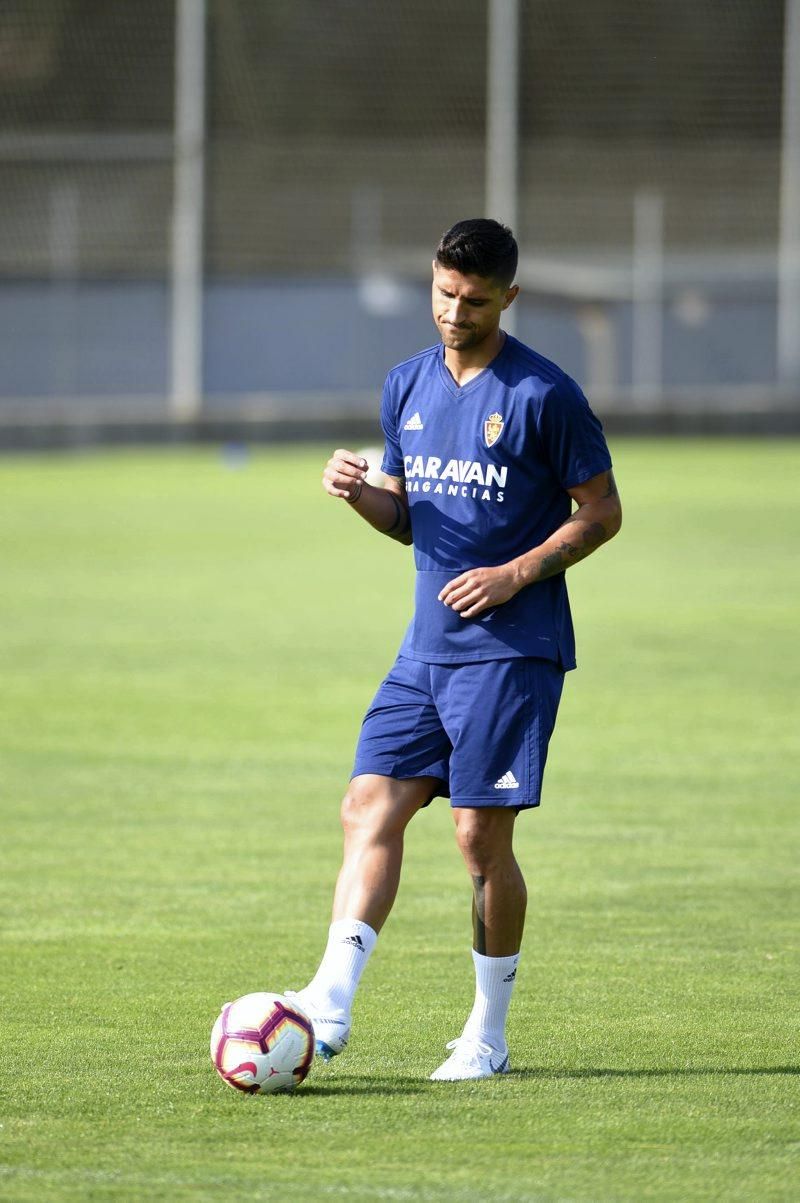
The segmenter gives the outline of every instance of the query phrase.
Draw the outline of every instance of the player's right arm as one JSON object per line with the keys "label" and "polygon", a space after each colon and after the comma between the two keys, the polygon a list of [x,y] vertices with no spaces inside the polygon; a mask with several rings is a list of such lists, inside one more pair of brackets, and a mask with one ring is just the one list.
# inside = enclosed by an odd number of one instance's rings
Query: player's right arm
{"label": "player's right arm", "polygon": [[406,545],[413,543],[409,510],[404,478],[386,477],[385,487],[377,488],[366,482],[367,462],[349,450],[337,449],[326,465],[322,479],[323,487],[330,496],[343,499],[366,521],[376,530]]}

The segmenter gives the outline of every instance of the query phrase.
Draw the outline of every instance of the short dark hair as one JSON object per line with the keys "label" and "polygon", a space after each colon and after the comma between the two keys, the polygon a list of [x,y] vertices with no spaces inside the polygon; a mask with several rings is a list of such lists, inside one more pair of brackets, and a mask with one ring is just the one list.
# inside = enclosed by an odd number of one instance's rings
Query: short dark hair
{"label": "short dark hair", "polygon": [[457,271],[463,275],[474,275],[493,280],[507,288],[514,282],[518,261],[518,246],[510,229],[493,219],[479,218],[459,221],[443,234],[436,253],[436,261],[447,269]]}

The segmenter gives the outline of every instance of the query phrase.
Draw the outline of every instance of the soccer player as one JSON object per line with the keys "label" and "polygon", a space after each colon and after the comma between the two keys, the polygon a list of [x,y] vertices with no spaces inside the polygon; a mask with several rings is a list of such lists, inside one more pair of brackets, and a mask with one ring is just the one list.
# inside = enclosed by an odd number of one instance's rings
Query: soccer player
{"label": "soccer player", "polygon": [[436,796],[450,797],[458,844],[473,882],[474,1006],[445,1063],[430,1075],[435,1081],[483,1078],[510,1070],[504,1026],[517,972],[526,906],[526,887],[511,844],[517,814],[538,805],[549,739],[553,730],[565,672],[575,667],[574,639],[564,574],[619,531],[622,512],[602,429],[578,386],[559,367],[500,329],[501,314],[516,300],[517,245],[510,230],[491,219],[459,221],[442,238],[433,263],[432,312],[441,341],[390,371],[381,401],[386,488],[366,484],[367,463],[349,450],[337,450],[324,469],[323,488],[381,533],[414,547],[417,572],[415,612],[397,658],[364,717],[351,782],[343,802],[344,856],[335,891],[328,945],[313,981],[295,995],[313,1020],[318,1053],[327,1059],[343,1050],[349,1037],[354,993],[398,889],[406,824]]}

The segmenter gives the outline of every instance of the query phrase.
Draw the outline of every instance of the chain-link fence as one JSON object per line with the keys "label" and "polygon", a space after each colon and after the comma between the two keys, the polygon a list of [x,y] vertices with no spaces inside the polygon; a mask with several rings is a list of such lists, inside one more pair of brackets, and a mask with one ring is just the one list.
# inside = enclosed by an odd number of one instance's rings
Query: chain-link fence
{"label": "chain-link fence", "polygon": [[[119,416],[207,413],[326,415],[371,411],[386,368],[435,339],[427,298],[430,258],[441,231],[457,219],[486,212],[487,192],[515,225],[522,251],[516,333],[579,377],[602,412],[791,411],[800,391],[800,172],[798,0],[674,0],[668,7],[625,0],[408,0],[402,5],[365,5],[354,0],[7,0],[0,12],[0,422],[105,409]],[[510,135],[499,191],[488,139],[498,129]],[[512,59],[497,58],[491,38],[512,33]]]}

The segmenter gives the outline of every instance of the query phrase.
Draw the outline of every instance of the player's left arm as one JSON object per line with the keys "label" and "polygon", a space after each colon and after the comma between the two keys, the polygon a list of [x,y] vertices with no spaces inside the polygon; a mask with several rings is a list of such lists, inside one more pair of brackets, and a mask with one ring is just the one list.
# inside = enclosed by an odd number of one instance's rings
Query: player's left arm
{"label": "player's left arm", "polygon": [[470,618],[507,601],[523,588],[562,572],[589,555],[616,535],[621,525],[622,513],[620,500],[612,471],[606,471],[567,491],[578,506],[569,519],[540,545],[504,565],[471,569],[450,581],[439,594],[438,599],[465,618]]}

